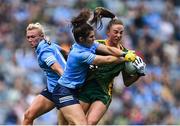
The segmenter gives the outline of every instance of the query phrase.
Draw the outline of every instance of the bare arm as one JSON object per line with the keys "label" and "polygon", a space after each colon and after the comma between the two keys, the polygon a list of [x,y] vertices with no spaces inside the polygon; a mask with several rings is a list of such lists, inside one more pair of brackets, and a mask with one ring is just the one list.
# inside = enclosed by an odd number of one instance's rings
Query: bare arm
{"label": "bare arm", "polygon": [[123,57],[119,57],[111,56],[110,55],[106,56],[96,55],[96,56],[92,64],[97,65],[104,64],[117,63],[115,64],[122,62],[124,62],[124,58]]}
{"label": "bare arm", "polygon": [[106,46],[102,44],[100,44],[97,49],[97,51],[96,49],[97,53],[107,55],[117,56],[118,57],[125,56],[125,53],[121,50],[118,49],[114,47]]}
{"label": "bare arm", "polygon": [[63,74],[63,70],[61,66],[56,62],[52,65],[51,64],[51,69],[57,73],[57,74],[61,76]]}

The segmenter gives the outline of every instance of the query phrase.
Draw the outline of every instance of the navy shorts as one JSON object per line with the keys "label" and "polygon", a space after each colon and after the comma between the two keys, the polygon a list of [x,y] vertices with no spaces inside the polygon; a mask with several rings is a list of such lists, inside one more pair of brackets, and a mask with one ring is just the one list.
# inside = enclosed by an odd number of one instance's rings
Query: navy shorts
{"label": "navy shorts", "polygon": [[77,97],[77,90],[75,89],[71,89],[63,86],[59,84],[57,84],[54,89],[53,93],[49,92],[47,88],[43,89],[43,90],[40,94],[42,95],[53,102],[54,102],[57,109],[70,105],[77,104],[79,104],[79,101]]}
{"label": "navy shorts", "polygon": [[53,93],[52,94],[53,101],[55,104],[57,109],[70,105],[77,104],[79,104],[79,101],[77,97],[77,93],[78,93],[77,89],[74,89],[68,88],[59,84],[58,83],[54,89]]}
{"label": "navy shorts", "polygon": [[52,93],[48,91],[47,87],[45,88],[44,88],[40,94],[42,95],[51,101],[54,102],[52,97]]}

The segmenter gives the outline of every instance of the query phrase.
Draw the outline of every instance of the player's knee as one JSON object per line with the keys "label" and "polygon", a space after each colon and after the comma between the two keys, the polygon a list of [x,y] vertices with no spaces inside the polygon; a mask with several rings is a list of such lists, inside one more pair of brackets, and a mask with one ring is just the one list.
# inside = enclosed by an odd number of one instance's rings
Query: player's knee
{"label": "player's knee", "polygon": [[82,126],[82,124],[87,125],[88,124],[86,119],[87,118],[83,119],[80,120],[81,124]]}
{"label": "player's knee", "polygon": [[63,118],[62,120],[62,118],[58,120],[58,125],[68,125],[68,122]]}
{"label": "player's knee", "polygon": [[32,122],[34,119],[33,115],[30,110],[27,110],[24,114],[24,119],[25,121]]}
{"label": "player's knee", "polygon": [[87,122],[88,120],[88,125],[96,125],[98,122],[98,120],[94,118],[88,118]]}

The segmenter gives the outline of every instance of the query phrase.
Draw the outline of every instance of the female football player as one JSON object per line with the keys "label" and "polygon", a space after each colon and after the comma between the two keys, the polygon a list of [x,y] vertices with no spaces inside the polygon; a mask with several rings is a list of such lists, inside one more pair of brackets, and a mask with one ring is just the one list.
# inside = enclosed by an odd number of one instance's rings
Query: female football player
{"label": "female football player", "polygon": [[[98,65],[103,64],[118,63],[122,61],[134,61],[136,57],[135,53],[129,52],[125,52],[116,48],[112,47],[106,46],[97,42],[95,42],[95,33],[93,27],[89,24],[86,22],[89,20],[90,16],[90,11],[88,10],[83,10],[80,14],[71,21],[73,27],[72,31],[75,41],[76,41],[68,55],[66,67],[63,74],[59,80],[58,81],[59,84],[56,86],[53,92],[54,94],[53,98],[56,105],[56,106],[64,116],[68,124],[84,124],[84,125],[88,124],[87,121],[86,117],[81,105],[79,104],[79,100],[77,96],[79,88],[81,87],[86,83],[84,83],[87,76],[88,70],[90,64]],[[102,55],[97,55],[96,52],[100,54],[104,54]],[[105,55],[107,56],[102,56]]]}
{"label": "female football player", "polygon": [[[141,76],[144,75],[144,71],[145,67],[143,62],[142,64],[142,59],[139,57],[137,57],[135,62],[137,62],[138,63],[133,65],[138,68],[137,73],[138,74],[132,75],[128,75],[130,74],[125,73],[124,69],[125,65],[125,61],[123,61],[119,64],[115,64],[101,65],[96,69],[93,69],[91,73],[89,73],[89,78],[85,81],[86,85],[83,86],[80,91],[78,95],[78,99],[80,100],[80,103],[83,108],[84,112],[86,113],[87,121],[89,125],[96,125],[103,116],[104,114],[107,110],[111,102],[112,98],[113,79],[120,73],[121,77],[121,79],[123,79],[125,86],[129,86],[134,82]],[[114,47],[120,50],[127,51],[129,51],[123,46],[122,41],[122,39],[124,31],[124,26],[121,20],[115,18],[115,15],[106,9],[102,8],[96,8],[94,15],[93,21],[97,23],[99,18],[100,19],[106,17],[112,18],[112,20],[108,23],[107,30],[107,39],[103,40],[96,40],[102,43],[108,47]],[[144,69],[140,71],[140,67]]]}

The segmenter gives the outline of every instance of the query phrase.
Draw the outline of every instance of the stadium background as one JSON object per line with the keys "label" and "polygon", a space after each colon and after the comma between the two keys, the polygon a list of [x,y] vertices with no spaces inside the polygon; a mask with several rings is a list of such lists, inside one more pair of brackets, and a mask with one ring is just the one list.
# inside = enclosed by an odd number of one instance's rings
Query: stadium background
{"label": "stadium background", "polygon": [[[23,113],[34,97],[44,86],[46,82],[43,74],[38,65],[32,49],[28,45],[25,39],[25,29],[28,23],[38,21],[46,26],[46,33],[50,36],[51,40],[56,41],[63,46],[67,48],[74,42],[71,33],[70,20],[73,16],[77,15],[82,8],[88,8],[93,9],[98,6],[103,6],[111,10],[121,19],[122,19],[126,27],[126,32],[124,38],[125,46],[131,49],[135,49],[144,59],[147,65],[147,75],[139,80],[132,86],[128,88],[123,87],[120,80],[115,82],[119,84],[114,84],[114,91],[112,104],[102,120],[100,124],[180,124],[179,116],[180,117],[180,0],[120,0],[0,0],[0,124],[8,125],[9,124],[19,124],[23,117]],[[35,124],[57,124],[57,114],[55,109],[47,114],[37,119]],[[105,38],[105,29],[103,29],[97,34],[97,38]]]}

